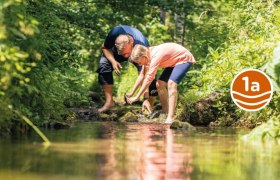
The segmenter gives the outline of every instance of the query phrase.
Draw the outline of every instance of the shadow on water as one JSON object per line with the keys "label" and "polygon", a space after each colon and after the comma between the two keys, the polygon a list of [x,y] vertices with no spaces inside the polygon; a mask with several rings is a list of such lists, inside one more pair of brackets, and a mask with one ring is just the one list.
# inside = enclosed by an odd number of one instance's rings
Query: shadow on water
{"label": "shadow on water", "polygon": [[111,122],[97,122],[93,123],[81,123],[70,129],[56,130],[51,130],[45,131],[46,134],[53,143],[49,148],[45,149],[39,144],[40,138],[34,134],[30,137],[12,141],[0,140],[0,179],[118,179],[212,179],[277,179],[280,175],[278,171],[280,163],[279,153],[280,149],[277,145],[271,147],[255,146],[247,144],[239,140],[240,135],[244,134],[246,131],[238,129],[223,128],[219,129],[199,128],[195,131],[176,131],[169,129],[169,126],[156,124],[142,124],[134,123],[122,125]]}

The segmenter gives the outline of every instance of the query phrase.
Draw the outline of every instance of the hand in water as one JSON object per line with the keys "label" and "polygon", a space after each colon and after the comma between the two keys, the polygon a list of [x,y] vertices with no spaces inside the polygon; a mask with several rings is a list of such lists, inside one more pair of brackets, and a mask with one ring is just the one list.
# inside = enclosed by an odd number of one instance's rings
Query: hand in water
{"label": "hand in water", "polygon": [[128,104],[127,99],[128,98],[127,94],[124,94],[124,98],[125,104]]}
{"label": "hand in water", "polygon": [[150,102],[148,100],[144,100],[144,101],[142,105],[142,110],[143,112],[146,108],[150,114],[151,112],[152,114],[152,108]]}
{"label": "hand in water", "polygon": [[126,99],[129,104],[131,104],[137,101],[139,99],[136,97],[127,97]]}
{"label": "hand in water", "polygon": [[131,96],[134,94],[131,93],[127,93],[129,94],[124,94],[124,100],[127,105],[128,103],[127,98],[133,97]]}

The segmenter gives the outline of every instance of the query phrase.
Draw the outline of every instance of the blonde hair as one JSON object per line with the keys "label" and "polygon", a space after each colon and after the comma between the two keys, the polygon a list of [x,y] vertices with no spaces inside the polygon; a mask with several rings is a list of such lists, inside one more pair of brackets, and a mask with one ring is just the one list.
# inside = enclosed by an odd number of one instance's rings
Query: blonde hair
{"label": "blonde hair", "polygon": [[138,63],[139,58],[140,58],[145,55],[147,54],[148,48],[142,45],[138,44],[136,45],[135,45],[133,49],[129,58],[129,61],[133,63]]}

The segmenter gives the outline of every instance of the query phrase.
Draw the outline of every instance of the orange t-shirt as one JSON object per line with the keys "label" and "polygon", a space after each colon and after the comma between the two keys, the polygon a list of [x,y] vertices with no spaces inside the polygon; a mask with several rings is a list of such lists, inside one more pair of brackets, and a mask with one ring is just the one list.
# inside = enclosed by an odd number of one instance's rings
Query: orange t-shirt
{"label": "orange t-shirt", "polygon": [[155,77],[158,67],[164,68],[169,67],[173,67],[177,65],[177,64],[188,63],[195,63],[195,59],[193,56],[187,49],[180,45],[175,43],[165,43],[160,45],[156,46],[149,47],[150,53],[150,58],[151,56],[150,62],[149,69],[146,75],[145,81],[149,82],[148,83],[152,82]]}

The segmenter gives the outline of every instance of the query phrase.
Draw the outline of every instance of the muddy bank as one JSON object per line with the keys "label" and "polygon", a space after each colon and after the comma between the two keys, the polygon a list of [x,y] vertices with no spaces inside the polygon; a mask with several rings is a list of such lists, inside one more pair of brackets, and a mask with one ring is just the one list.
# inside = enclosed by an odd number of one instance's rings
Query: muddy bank
{"label": "muddy bank", "polygon": [[[142,123],[153,123],[164,124],[166,118],[166,114],[162,113],[160,104],[157,102],[152,113],[146,111],[142,111],[142,102],[139,102],[134,105],[123,104],[125,102],[116,102],[116,107],[113,108],[103,113],[99,113],[96,108],[102,106],[102,100],[100,99],[101,95],[95,92],[90,92],[89,95],[96,105],[92,107],[74,108],[68,108],[69,112],[75,113],[76,116],[79,121],[113,121],[121,123],[137,122]],[[195,129],[192,125],[187,122],[183,122],[175,121],[170,128],[175,129],[190,129],[194,130]]]}
{"label": "muddy bank", "polygon": [[230,96],[229,93],[225,93],[215,92],[195,102],[190,103],[188,102],[183,105],[183,109],[181,113],[181,114],[178,115],[178,120],[185,122],[188,122],[193,125],[198,126],[234,126],[238,120],[239,118],[237,114],[234,112],[236,112],[236,108],[232,101]]}
{"label": "muddy bank", "polygon": [[[215,92],[201,99],[196,102],[183,104],[183,109],[180,114],[177,114],[176,119],[182,122],[186,122],[192,125],[197,126],[235,126],[239,118],[235,112],[236,108],[232,102],[230,97],[228,93]],[[161,109],[159,104],[155,105],[157,106],[152,114],[149,114],[141,111],[141,103],[138,103],[138,105],[124,105],[123,102],[118,102],[116,107],[104,113],[98,113],[97,107],[102,105],[102,99],[100,99],[101,95],[94,92],[90,92],[89,95],[92,99],[96,106],[88,108],[73,108],[68,110],[71,112],[75,112],[79,120],[86,121],[116,121],[124,123],[125,122],[148,122],[163,123],[165,116],[161,113],[159,109]]]}
{"label": "muddy bank", "polygon": [[[177,120],[175,129],[179,129],[183,127],[187,127],[189,125],[182,125],[181,122],[188,123],[193,126],[209,126],[213,127],[220,126],[235,126],[253,128],[261,123],[256,121],[250,115],[244,118],[244,112],[238,110],[235,104],[233,103],[229,92],[215,92],[203,98],[202,98],[195,102],[190,102],[186,101],[183,105],[183,109],[179,111],[182,113],[177,114],[176,119]],[[101,106],[103,102],[101,98],[99,98],[103,96],[94,92],[88,93],[92,98],[94,106],[93,107],[73,108],[68,109],[70,112],[75,113],[77,118],[80,121],[114,121],[123,123],[130,122],[157,123],[163,123],[167,115],[162,114],[160,110],[161,108],[159,102],[157,102],[152,115],[146,112],[142,112],[141,107],[141,102],[135,105],[126,105],[122,102],[118,102],[116,107],[104,113],[98,113],[97,108]]]}

